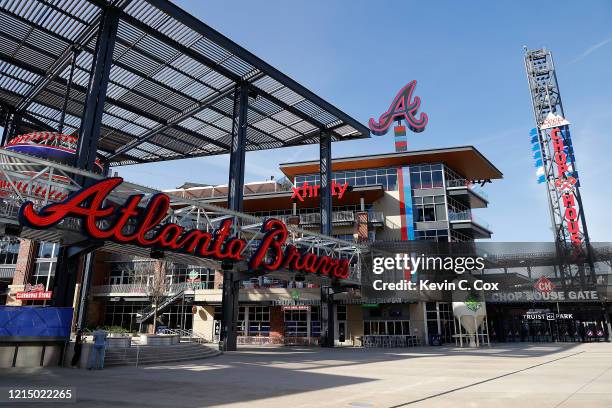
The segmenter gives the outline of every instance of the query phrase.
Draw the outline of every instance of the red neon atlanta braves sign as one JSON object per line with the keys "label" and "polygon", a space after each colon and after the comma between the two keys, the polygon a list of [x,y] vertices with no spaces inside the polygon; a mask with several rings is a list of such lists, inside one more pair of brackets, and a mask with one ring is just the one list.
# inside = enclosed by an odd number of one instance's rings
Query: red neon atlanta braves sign
{"label": "red neon atlanta braves sign", "polygon": [[[131,195],[122,206],[103,204],[113,190],[123,182],[123,178],[115,177],[102,180],[91,186],[75,193],[62,202],[51,204],[36,212],[32,202],[25,202],[20,209],[19,218],[22,224],[33,228],[44,229],[52,227],[67,217],[74,217],[82,219],[84,233],[97,240],[111,240],[115,242],[191,254],[200,257],[221,260],[243,260],[242,254],[248,243],[243,239],[230,236],[233,220],[229,219],[224,220],[218,229],[211,233],[196,229],[188,230],[174,223],[160,223],[166,218],[170,205],[170,199],[168,195],[161,193],[154,195],[145,208],[138,206],[143,198],[142,194]],[[349,264],[347,260],[318,255],[313,253],[302,253],[294,246],[290,244],[285,245],[288,235],[287,226],[279,219],[268,219],[263,224],[261,230],[263,234],[260,244],[248,261],[249,270],[258,270],[271,271],[282,269],[320,274],[325,276],[346,279],[349,274]],[[126,226],[134,220],[136,225],[135,230],[126,235],[124,231]],[[103,220],[107,221],[109,226],[103,230],[97,225]]]}

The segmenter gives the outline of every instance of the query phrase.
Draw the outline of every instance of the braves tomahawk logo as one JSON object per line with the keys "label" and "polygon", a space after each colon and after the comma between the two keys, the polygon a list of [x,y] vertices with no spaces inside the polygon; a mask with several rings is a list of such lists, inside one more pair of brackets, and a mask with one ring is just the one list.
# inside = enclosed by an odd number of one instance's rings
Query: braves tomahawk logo
{"label": "braves tomahawk logo", "polygon": [[425,128],[428,122],[428,117],[426,113],[422,112],[418,114],[421,100],[418,96],[412,96],[417,83],[415,79],[401,89],[394,98],[388,110],[379,117],[378,122],[374,118],[370,118],[369,123],[369,127],[372,133],[379,136],[385,135],[394,120],[400,121],[404,119],[410,129],[414,132],[422,132]]}

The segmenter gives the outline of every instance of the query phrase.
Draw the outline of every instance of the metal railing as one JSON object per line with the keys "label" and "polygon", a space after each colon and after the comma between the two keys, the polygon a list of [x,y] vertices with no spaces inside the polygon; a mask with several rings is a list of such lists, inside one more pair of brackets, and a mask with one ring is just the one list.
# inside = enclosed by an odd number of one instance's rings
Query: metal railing
{"label": "metal railing", "polygon": [[[355,213],[352,211],[333,211],[332,214],[332,222],[335,223],[353,222],[355,219]],[[321,224],[321,217],[320,213],[311,213],[307,214],[299,214],[300,221],[300,225],[306,225]]]}
{"label": "metal railing", "polygon": [[190,342],[205,343],[211,342],[201,333],[191,329],[185,330],[187,329],[171,329],[167,328],[160,331],[161,334],[166,334],[179,335],[182,341],[186,340]]}
{"label": "metal railing", "polygon": [[472,222],[490,231],[490,227],[489,223],[483,220],[478,217],[474,216],[470,210],[465,210],[463,211],[459,211],[457,212],[453,211],[449,211],[448,215],[450,221],[467,221]]}
{"label": "metal railing", "polygon": [[466,187],[472,192],[480,197],[486,201],[489,201],[487,193],[480,187],[450,168],[445,167],[445,182],[447,188],[460,187]]}
{"label": "metal railing", "polygon": [[[146,295],[149,290],[149,286],[144,283],[138,283],[136,284],[121,284],[99,285],[92,287],[92,293],[97,294],[129,293],[132,294],[141,294]],[[197,290],[206,289],[208,285],[207,282],[199,282],[195,283],[183,282],[181,283],[176,283],[168,285],[165,290],[165,295],[171,295],[184,290],[188,291],[191,290]]]}
{"label": "metal railing", "polygon": [[377,223],[384,224],[385,222],[385,216],[383,212],[377,212],[372,211],[368,212],[368,222],[371,223]]}

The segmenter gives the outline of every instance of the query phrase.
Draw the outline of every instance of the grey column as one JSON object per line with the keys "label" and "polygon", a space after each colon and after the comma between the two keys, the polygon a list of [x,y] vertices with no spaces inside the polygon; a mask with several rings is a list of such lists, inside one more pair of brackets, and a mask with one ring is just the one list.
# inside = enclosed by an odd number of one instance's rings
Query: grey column
{"label": "grey column", "polygon": [[[332,181],[331,133],[323,130],[320,134],[320,207],[321,224],[320,229],[321,234],[332,236],[332,193],[331,189]],[[330,286],[323,286],[321,292],[321,301],[325,303],[326,315],[323,319],[324,342],[321,344],[325,347],[334,347],[334,331],[335,321],[334,317],[333,288]]]}
{"label": "grey column", "polygon": [[[243,208],[243,198],[246,144],[247,140],[248,98],[248,85],[244,82],[236,91],[234,97],[234,116],[230,156],[228,191],[228,209],[241,212]],[[220,338],[223,351],[235,351],[237,347],[237,337],[236,330],[239,307],[239,281],[235,277],[235,273],[227,267],[223,272],[222,313],[222,318]],[[237,228],[239,220],[234,220]]]}

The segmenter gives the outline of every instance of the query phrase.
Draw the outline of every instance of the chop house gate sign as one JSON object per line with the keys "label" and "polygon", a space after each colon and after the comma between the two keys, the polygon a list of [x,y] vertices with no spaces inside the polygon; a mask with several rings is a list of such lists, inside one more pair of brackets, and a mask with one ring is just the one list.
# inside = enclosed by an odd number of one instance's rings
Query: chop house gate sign
{"label": "chop house gate sign", "polygon": [[[233,220],[227,219],[212,233],[197,229],[188,230],[174,223],[161,223],[165,219],[170,208],[170,197],[162,192],[153,196],[146,207],[138,207],[143,198],[142,194],[131,195],[122,206],[105,202],[113,190],[124,181],[121,177],[103,179],[89,187],[76,192],[63,201],[46,206],[37,211],[32,202],[26,202],[20,207],[19,217],[20,223],[31,228],[42,229],[51,228],[68,217],[80,218],[83,222],[83,232],[92,238],[99,240],[109,240],[122,244],[131,244],[147,248],[153,248],[190,254],[196,256],[218,260],[247,260],[249,270],[269,272],[281,269],[289,269],[297,272],[316,273],[333,278],[346,279],[349,275],[349,260],[310,253],[302,253],[293,245],[285,243],[288,237],[288,230],[285,224],[277,219],[267,219],[260,228],[263,235],[258,246],[249,259],[243,259],[243,253],[248,244],[244,239],[230,236],[232,228]],[[137,227],[128,234],[124,233],[128,223],[134,223]],[[100,221],[107,221],[108,227],[100,228]]]}

